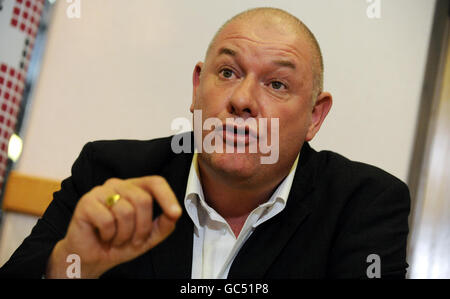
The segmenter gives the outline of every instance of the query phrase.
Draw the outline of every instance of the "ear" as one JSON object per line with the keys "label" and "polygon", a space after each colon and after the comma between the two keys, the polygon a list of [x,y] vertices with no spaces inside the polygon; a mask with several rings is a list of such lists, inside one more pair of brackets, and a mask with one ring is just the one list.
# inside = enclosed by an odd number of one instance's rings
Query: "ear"
{"label": "ear", "polygon": [[309,141],[313,139],[316,134],[319,130],[321,126],[332,106],[332,97],[330,93],[326,92],[321,92],[317,98],[313,108],[312,113],[311,123],[307,133],[305,141]]}
{"label": "ear", "polygon": [[197,92],[197,89],[200,84],[200,77],[203,66],[203,62],[198,62],[195,67],[193,73],[193,95],[192,102],[190,108],[191,113],[195,112],[194,111],[195,104]]}

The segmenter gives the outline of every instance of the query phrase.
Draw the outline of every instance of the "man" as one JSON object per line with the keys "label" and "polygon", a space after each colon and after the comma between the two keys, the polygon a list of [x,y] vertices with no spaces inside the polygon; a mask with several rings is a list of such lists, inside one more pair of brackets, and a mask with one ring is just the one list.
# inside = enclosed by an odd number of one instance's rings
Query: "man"
{"label": "man", "polygon": [[[80,260],[81,277],[210,278],[327,278],[404,277],[406,272],[406,243],[408,231],[409,193],[404,183],[375,167],[350,161],[337,154],[326,151],[316,153],[308,144],[318,131],[332,105],[332,96],[323,90],[323,66],[319,47],[312,33],[295,17],[279,9],[259,8],[239,14],[226,23],[217,33],[210,45],[204,63],[199,62],[194,68],[192,112],[202,111],[202,123],[212,118],[220,120],[220,126],[202,131],[201,140],[195,139],[198,153],[174,153],[169,138],[146,141],[106,141],[87,144],[72,168],[72,176],[63,182],[53,201],[30,235],[1,270],[4,275],[54,278],[67,276],[67,257],[75,254]],[[273,143],[279,138],[278,154],[275,163],[260,163],[267,153],[249,151],[250,146],[263,139]],[[234,152],[205,150],[203,142],[211,134],[219,136]],[[267,122],[267,130],[242,126],[237,119],[278,120]]]}

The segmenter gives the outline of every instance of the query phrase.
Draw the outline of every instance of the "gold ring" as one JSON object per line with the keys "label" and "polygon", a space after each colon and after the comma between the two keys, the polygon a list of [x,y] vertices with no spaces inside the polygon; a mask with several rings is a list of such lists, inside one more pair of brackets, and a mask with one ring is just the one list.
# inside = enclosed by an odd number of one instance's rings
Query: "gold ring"
{"label": "gold ring", "polygon": [[121,196],[120,195],[116,193],[117,194],[114,194],[106,198],[105,202],[106,206],[110,208],[111,207],[115,205],[118,200],[119,200]]}

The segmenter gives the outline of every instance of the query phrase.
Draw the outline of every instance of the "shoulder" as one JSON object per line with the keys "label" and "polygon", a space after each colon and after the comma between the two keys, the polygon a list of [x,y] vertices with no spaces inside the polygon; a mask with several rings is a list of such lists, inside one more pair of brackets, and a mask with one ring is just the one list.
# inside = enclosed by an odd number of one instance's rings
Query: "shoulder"
{"label": "shoulder", "polygon": [[171,137],[165,137],[149,140],[127,140],[123,139],[119,140],[101,140],[89,142],[84,146],[83,150],[89,153],[94,158],[99,158],[103,157],[106,159],[111,158],[115,159],[122,158],[132,158],[135,156],[139,156],[139,158],[144,155],[151,154],[166,154],[170,148],[170,143]]}
{"label": "shoulder", "polygon": [[89,142],[83,148],[78,158],[75,162],[72,168],[72,175],[77,174],[85,175],[90,172],[95,178],[99,178],[99,182],[108,177],[128,178],[154,174],[158,174],[165,165],[174,158],[176,154],[171,149],[171,142],[172,136],[148,140],[102,140]]}
{"label": "shoulder", "polygon": [[379,194],[388,189],[398,189],[404,193],[409,193],[407,185],[400,179],[382,169],[376,166],[361,162],[352,160],[342,155],[335,152],[326,150],[317,152],[312,149],[315,163],[316,181],[320,184],[326,184],[331,190],[341,190],[344,192],[362,192],[368,192],[373,195]]}

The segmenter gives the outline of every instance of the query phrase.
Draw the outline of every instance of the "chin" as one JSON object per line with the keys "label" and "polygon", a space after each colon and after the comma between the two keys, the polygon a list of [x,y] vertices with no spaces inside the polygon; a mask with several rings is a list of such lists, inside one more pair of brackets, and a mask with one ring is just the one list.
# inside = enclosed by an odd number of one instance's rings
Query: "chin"
{"label": "chin", "polygon": [[248,179],[256,175],[258,171],[260,165],[260,158],[258,154],[238,153],[214,153],[210,154],[207,154],[209,162],[210,166],[223,175],[227,176],[232,179]]}

